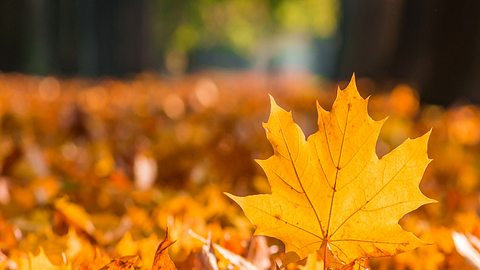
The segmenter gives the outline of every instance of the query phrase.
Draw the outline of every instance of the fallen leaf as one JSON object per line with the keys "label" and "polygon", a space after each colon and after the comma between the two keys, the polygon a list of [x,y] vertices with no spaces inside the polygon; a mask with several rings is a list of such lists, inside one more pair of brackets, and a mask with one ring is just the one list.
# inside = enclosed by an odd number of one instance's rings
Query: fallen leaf
{"label": "fallen leaf", "polygon": [[58,270],[62,268],[53,264],[52,263],[46,255],[42,247],[40,250],[38,254],[34,255],[30,253],[28,254],[29,262],[29,268],[27,269],[37,269],[54,270]]}
{"label": "fallen leaf", "polygon": [[[151,265],[154,263],[156,253],[156,249],[158,245],[159,240],[156,234],[151,234],[151,235],[142,239],[137,242],[138,249],[138,253],[140,256],[144,265],[146,266]],[[165,253],[168,257],[168,253],[166,250]],[[176,241],[174,241],[170,244],[176,243]]]}
{"label": "fallen leaf", "polygon": [[323,260],[319,260],[316,253],[313,253],[308,255],[306,263],[303,267],[300,267],[301,270],[321,270],[324,268],[324,264]]}
{"label": "fallen leaf", "polygon": [[208,239],[206,239],[191,230],[188,232],[191,236],[199,240],[205,244],[202,247],[202,252],[205,256],[204,257],[211,261],[216,260],[215,257],[211,258],[212,253],[210,251],[210,246],[218,255],[219,258],[228,261],[228,265],[232,265],[241,270],[260,270],[254,265],[248,261],[244,258],[228,250],[217,244],[213,243]]}
{"label": "fallen leaf", "polygon": [[76,204],[69,201],[67,197],[62,197],[55,201],[54,205],[58,212],[61,213],[68,223],[69,224],[86,232],[91,235],[95,232],[95,228],[88,213],[80,206]]}
{"label": "fallen leaf", "polygon": [[168,230],[167,228],[165,237],[163,241],[159,244],[155,253],[154,262],[153,260],[152,270],[175,270],[177,269],[175,265],[169,256],[168,252],[168,248],[173,244],[175,243],[175,241],[171,241],[168,237]]}
{"label": "fallen leaf", "polygon": [[127,231],[115,247],[116,252],[121,256],[125,256],[137,253],[138,249],[134,240],[130,232],[128,231]]}
{"label": "fallen leaf", "polygon": [[[435,201],[422,194],[418,187],[425,169],[430,161],[427,155],[427,145],[430,132],[416,139],[408,139],[395,149],[379,159],[375,153],[376,142],[381,128],[385,120],[375,121],[368,115],[367,108],[368,99],[364,99],[358,94],[354,76],[346,89],[337,91],[337,97],[329,113],[317,104],[318,114],[318,130],[306,140],[302,130],[293,120],[291,113],[281,109],[271,97],[271,113],[268,121],[264,126],[267,137],[274,150],[274,155],[268,159],[258,161],[268,178],[273,193],[242,197],[226,194],[241,206],[246,215],[256,227],[256,234],[271,236],[284,241],[286,252],[294,251],[301,259],[320,249],[326,256],[329,251],[347,266],[359,258],[387,256],[413,249],[423,244],[415,235],[402,229],[398,222],[401,217],[421,206]],[[324,267],[330,267],[327,255]]]}
{"label": "fallen leaf", "polygon": [[211,247],[211,243],[208,239],[206,244],[205,242],[202,246],[200,254],[199,253],[197,257],[200,264],[198,268],[200,269],[211,270],[219,270],[217,258],[215,256]]}
{"label": "fallen leaf", "polygon": [[260,269],[271,269],[271,260],[270,262],[271,250],[269,246],[268,246],[266,237],[262,236],[256,236],[252,238],[248,251],[247,258],[248,262],[249,261]]}
{"label": "fallen leaf", "polygon": [[453,239],[458,252],[463,256],[469,260],[473,264],[474,264],[477,269],[480,268],[480,252],[478,251],[480,247],[480,240],[476,237],[472,235],[468,234],[459,233],[454,231],[452,234]]}
{"label": "fallen leaf", "polygon": [[139,269],[138,265],[139,261],[139,256],[135,255],[130,255],[132,256],[125,256],[118,258],[112,259],[111,262],[99,269],[102,270],[130,270]]}

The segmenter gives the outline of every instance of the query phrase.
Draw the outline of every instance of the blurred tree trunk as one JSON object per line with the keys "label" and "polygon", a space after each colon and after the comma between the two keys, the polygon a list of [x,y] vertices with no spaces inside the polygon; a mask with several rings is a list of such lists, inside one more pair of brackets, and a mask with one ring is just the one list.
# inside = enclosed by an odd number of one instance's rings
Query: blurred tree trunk
{"label": "blurred tree trunk", "polygon": [[368,0],[362,1],[348,0],[344,0],[341,5],[342,11],[339,33],[341,42],[337,62],[337,70],[335,79],[349,79],[354,71],[361,76],[382,77],[388,74],[388,68],[390,63],[394,57],[395,49],[398,42],[398,33],[401,27],[401,22],[403,11],[404,0],[392,0],[388,1],[380,0]]}
{"label": "blurred tree trunk", "polygon": [[53,42],[52,29],[53,1],[27,1],[29,11],[31,11],[30,16],[23,18],[29,20],[29,39],[27,47],[28,62],[26,64],[25,68],[27,72],[43,74],[50,74],[53,70],[53,59],[52,48]]}
{"label": "blurred tree trunk", "polygon": [[79,40],[78,46],[72,54],[78,59],[78,67],[77,71],[79,74],[92,76],[94,75],[98,75],[98,55],[96,35],[95,36],[97,26],[95,20],[95,7],[97,0],[81,0],[76,3],[78,13],[74,14],[76,18],[77,27],[72,29],[72,30],[76,32]]}
{"label": "blurred tree trunk", "polygon": [[25,38],[26,22],[24,16],[26,12],[26,3],[22,1],[0,1],[0,54],[1,58],[0,65],[0,71],[6,72],[13,71],[17,71],[23,69],[22,65],[26,58],[24,54],[25,48],[24,48],[27,43]]}
{"label": "blurred tree trunk", "polygon": [[[429,45],[429,50],[432,54],[431,73],[426,76],[426,80],[422,94],[423,101],[442,104],[448,104],[462,96],[473,101],[479,102],[479,99],[474,100],[475,96],[478,98],[478,89],[480,86],[478,78],[478,74],[473,73],[479,67],[475,65],[475,58],[480,55],[479,46],[480,22],[478,17],[480,9],[480,1],[458,1],[453,4],[449,1],[443,1],[435,5],[434,26],[431,30],[432,34],[432,39]],[[473,81],[477,82],[474,89],[469,89],[468,84]]]}
{"label": "blurred tree trunk", "polygon": [[420,92],[422,102],[447,105],[461,98],[480,103],[480,94],[478,90],[480,70],[480,21],[477,17],[480,9],[480,1],[465,1],[455,2],[444,0],[427,0],[423,1],[411,0],[369,0],[365,1],[343,0],[342,5],[342,16],[339,33],[341,42],[335,79],[348,79],[354,71],[360,76],[370,76],[377,80],[389,80],[412,83]]}
{"label": "blurred tree trunk", "polygon": [[120,76],[140,72],[146,69],[154,67],[155,63],[151,59],[151,46],[149,40],[151,34],[148,5],[149,0],[74,0],[70,1],[56,0],[31,1],[23,0],[16,1],[0,1],[0,9],[2,13],[0,17],[0,51],[2,58],[0,65],[0,70],[7,71],[20,71],[36,74],[47,74],[100,76],[111,75]]}

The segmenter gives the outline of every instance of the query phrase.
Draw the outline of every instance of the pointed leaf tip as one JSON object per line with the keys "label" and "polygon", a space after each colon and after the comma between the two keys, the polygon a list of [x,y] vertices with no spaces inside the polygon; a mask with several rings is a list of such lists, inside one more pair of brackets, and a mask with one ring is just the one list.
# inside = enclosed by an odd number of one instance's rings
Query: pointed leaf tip
{"label": "pointed leaf tip", "polygon": [[280,109],[280,105],[279,107],[275,100],[273,96],[271,95],[269,95],[270,101],[270,115],[272,115],[276,110]]}
{"label": "pointed leaf tip", "polygon": [[274,98],[270,93],[269,96],[271,106],[276,105],[277,105],[277,104]]}

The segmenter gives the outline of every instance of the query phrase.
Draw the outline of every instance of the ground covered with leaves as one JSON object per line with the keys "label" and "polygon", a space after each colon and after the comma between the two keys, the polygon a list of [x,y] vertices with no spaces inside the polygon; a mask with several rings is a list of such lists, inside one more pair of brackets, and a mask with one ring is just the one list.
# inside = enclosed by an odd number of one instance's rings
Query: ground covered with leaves
{"label": "ground covered with leaves", "polygon": [[[325,83],[308,76],[276,78],[250,74],[195,74],[180,78],[163,78],[146,74],[127,80],[102,79],[97,81],[77,79],[62,80],[51,77],[32,77],[20,75],[0,75],[0,269],[139,269],[259,269],[295,268],[320,269],[321,259],[315,256],[296,262],[278,239],[252,235],[255,229],[240,208],[227,197],[224,192],[243,196],[271,192],[266,175],[253,160],[269,158],[273,152],[261,123],[268,120],[270,107],[268,93],[272,94],[282,107],[293,111],[293,117],[307,136],[317,130],[316,99],[323,108],[330,110],[336,96],[337,83]],[[428,157],[433,159],[425,171],[419,187],[424,194],[439,203],[426,205],[404,216],[399,224],[429,244],[396,256],[365,260],[361,266],[376,269],[473,269],[480,266],[480,221],[478,217],[478,182],[480,174],[480,108],[470,105],[460,105],[449,108],[420,104],[414,89],[406,85],[378,85],[367,79],[360,78],[357,83],[361,96],[366,97],[376,91],[369,99],[368,110],[373,119],[380,120],[388,116],[375,147],[378,157],[386,155],[408,138],[417,138],[432,129],[428,146]],[[340,82],[341,89],[347,82]]]}

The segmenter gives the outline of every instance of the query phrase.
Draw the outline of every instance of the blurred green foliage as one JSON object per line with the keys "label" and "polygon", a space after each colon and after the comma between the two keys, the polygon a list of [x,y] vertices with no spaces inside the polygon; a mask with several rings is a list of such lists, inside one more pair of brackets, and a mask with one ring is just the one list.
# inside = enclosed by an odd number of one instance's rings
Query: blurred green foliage
{"label": "blurred green foliage", "polygon": [[294,1],[284,0],[189,0],[182,1],[166,0],[164,1],[154,1],[152,10],[153,26],[156,49],[167,53],[174,51],[178,53],[187,53],[195,48],[209,48],[223,46],[232,48],[241,55],[249,55],[258,45],[264,41],[285,33],[300,33],[323,38],[327,38],[336,32],[339,19],[340,0],[298,0]]}

